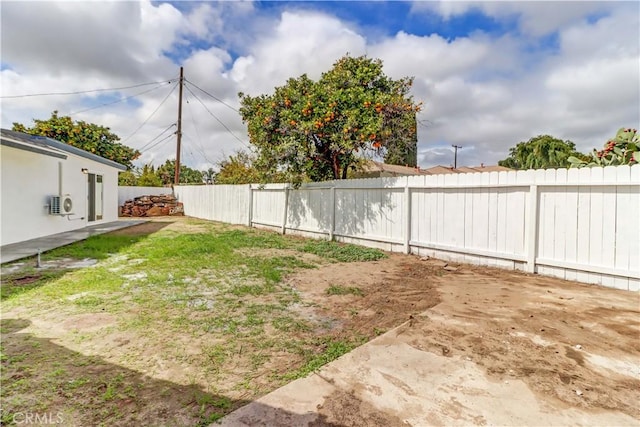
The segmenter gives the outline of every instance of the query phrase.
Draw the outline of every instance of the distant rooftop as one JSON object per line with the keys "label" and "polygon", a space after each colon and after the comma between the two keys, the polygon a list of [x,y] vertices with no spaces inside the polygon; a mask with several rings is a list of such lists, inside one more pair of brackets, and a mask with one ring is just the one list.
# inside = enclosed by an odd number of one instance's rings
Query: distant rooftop
{"label": "distant rooftop", "polygon": [[474,167],[460,167],[456,169],[449,167],[439,165],[425,169],[418,167],[411,167],[398,165],[394,165],[373,161],[368,161],[364,168],[364,174],[383,174],[387,176],[427,175],[449,174],[470,173],[509,171],[512,169],[506,167],[495,165],[482,165]]}
{"label": "distant rooftop", "polygon": [[483,165],[472,167],[463,166],[456,169],[449,167],[439,165],[422,170],[428,174],[444,174],[467,173],[494,172],[509,171],[513,169],[497,165]]}

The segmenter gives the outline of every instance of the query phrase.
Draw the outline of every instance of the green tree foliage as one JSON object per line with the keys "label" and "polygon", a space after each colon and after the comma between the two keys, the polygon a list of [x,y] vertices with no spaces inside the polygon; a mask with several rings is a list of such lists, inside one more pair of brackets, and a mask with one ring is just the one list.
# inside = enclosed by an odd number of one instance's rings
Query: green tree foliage
{"label": "green tree foliage", "polygon": [[160,187],[164,184],[156,172],[154,166],[149,164],[145,164],[142,169],[138,178],[137,183],[138,186]]}
{"label": "green tree foliage", "polygon": [[[203,174],[202,172],[191,168],[181,163],[180,168],[180,175],[179,184],[203,184]],[[157,176],[163,185],[169,185],[174,183],[175,165],[176,164],[175,160],[167,160],[164,164],[157,168],[156,173]]]}
{"label": "green tree foliage", "polygon": [[293,184],[308,180],[316,181],[346,178],[348,170],[357,166],[363,156],[384,155],[390,147],[405,152],[415,147],[415,114],[421,109],[408,94],[412,83],[412,78],[392,80],[382,72],[382,61],[363,57],[346,56],[336,62],[331,70],[325,72],[316,83],[305,75],[289,79],[284,86],[275,88],[274,94],[253,97],[240,93],[241,115],[248,128],[250,142],[258,149],[254,166],[268,175],[280,172]]}
{"label": "green tree foliage", "polygon": [[584,155],[576,151],[575,144],[571,141],[566,141],[547,135],[540,135],[530,139],[525,142],[521,142],[509,150],[509,157],[498,162],[499,165],[515,169],[538,169],[561,168],[567,168],[571,165],[568,160],[570,156],[579,157],[584,157]]}
{"label": "green tree foliage", "polygon": [[216,173],[214,169],[212,168],[208,168],[207,170],[202,172],[203,176],[203,181],[208,184],[213,184],[215,179]]}
{"label": "green tree foliage", "polygon": [[140,152],[117,142],[120,138],[107,127],[81,121],[73,121],[71,117],[65,116],[58,116],[58,112],[54,111],[49,119],[43,120],[34,119],[34,125],[29,128],[19,123],[13,123],[13,130],[30,134],[48,137],[68,144],[124,165],[131,169],[133,160],[140,156]]}
{"label": "green tree foliage", "polygon": [[417,167],[417,122],[415,113],[412,115],[408,114],[402,116],[401,126],[394,126],[394,123],[390,123],[390,128],[394,134],[389,138],[389,142],[384,159],[384,163],[389,164],[400,165],[412,167]]}
{"label": "green tree foliage", "polygon": [[640,163],[640,133],[636,129],[628,128],[620,128],[615,137],[607,142],[602,150],[596,150],[595,148],[589,157],[585,158],[570,157],[569,160],[572,166],[578,167],[589,166],[594,166],[631,165]]}
{"label": "green tree foliage", "polygon": [[134,186],[138,185],[137,182],[137,177],[132,171],[128,170],[127,171],[121,172],[119,173],[118,178],[118,185],[121,186]]}
{"label": "green tree foliage", "polygon": [[215,184],[244,184],[264,182],[286,182],[285,176],[279,172],[265,174],[265,172],[259,170],[254,166],[255,156],[245,151],[239,151],[216,164],[219,170],[214,179]]}

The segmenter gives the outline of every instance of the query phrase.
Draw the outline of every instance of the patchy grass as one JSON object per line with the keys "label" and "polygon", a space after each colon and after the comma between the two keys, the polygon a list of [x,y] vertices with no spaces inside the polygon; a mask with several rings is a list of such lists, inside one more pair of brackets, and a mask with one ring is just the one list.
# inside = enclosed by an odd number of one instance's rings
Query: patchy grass
{"label": "patchy grass", "polygon": [[[329,262],[372,261],[386,256],[382,251],[324,241],[311,241],[253,229],[233,227],[204,221],[181,219],[178,227],[169,226],[151,234],[115,233],[102,235],[43,254],[43,260],[94,258],[100,260],[95,266],[79,269],[20,270],[4,277],[0,295],[3,303],[1,362],[4,380],[0,398],[2,405],[2,424],[13,424],[12,414],[23,412],[60,413],[66,424],[93,425],[208,425],[252,399],[315,370],[367,340],[356,331],[342,330],[338,339],[331,330],[332,318],[306,316],[299,292],[283,283],[284,276],[298,270],[315,268],[318,260],[306,254],[313,254]],[[359,288],[335,287],[329,294],[364,295]],[[41,325],[57,325],[48,334]],[[35,328],[28,319],[39,319]]]}
{"label": "patchy grass", "polygon": [[340,339],[332,337],[326,338],[321,338],[317,339],[315,348],[319,348],[320,352],[305,352],[305,361],[303,365],[296,369],[284,375],[283,378],[290,381],[299,378],[304,377],[320,368],[326,364],[353,350],[353,349],[367,341],[367,337],[360,337],[356,336],[349,339]]}
{"label": "patchy grass", "polygon": [[305,252],[314,254],[326,258],[332,259],[341,262],[374,261],[388,257],[385,253],[376,249],[346,244],[341,244],[324,240],[312,240],[307,242],[302,246],[301,250]]}
{"label": "patchy grass", "polygon": [[356,287],[350,287],[338,285],[330,285],[326,291],[327,295],[351,295],[360,296],[360,297],[364,296],[364,292],[360,288]]}
{"label": "patchy grass", "polygon": [[62,277],[68,270],[64,269],[56,270],[42,270],[38,271],[34,268],[28,268],[18,272],[3,275],[2,280],[2,285],[0,288],[0,301],[4,301],[15,297],[21,294],[38,288],[48,283],[56,280]]}

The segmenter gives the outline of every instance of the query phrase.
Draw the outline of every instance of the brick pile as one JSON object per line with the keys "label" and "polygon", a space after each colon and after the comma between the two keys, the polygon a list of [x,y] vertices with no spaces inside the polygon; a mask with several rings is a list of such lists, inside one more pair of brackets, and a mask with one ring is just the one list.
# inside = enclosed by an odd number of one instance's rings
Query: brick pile
{"label": "brick pile", "polygon": [[143,217],[166,216],[180,216],[184,215],[183,203],[178,202],[172,194],[164,194],[162,195],[154,195],[137,197],[132,200],[126,200],[120,211],[120,216],[125,217]]}

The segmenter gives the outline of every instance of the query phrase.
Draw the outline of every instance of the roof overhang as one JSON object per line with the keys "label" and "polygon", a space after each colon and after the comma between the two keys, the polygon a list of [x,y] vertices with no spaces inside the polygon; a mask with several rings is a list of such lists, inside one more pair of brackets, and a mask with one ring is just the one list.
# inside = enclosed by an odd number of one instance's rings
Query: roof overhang
{"label": "roof overhang", "polygon": [[111,160],[105,158],[73,146],[48,137],[38,136],[10,130],[1,129],[0,133],[0,137],[2,144],[8,146],[40,154],[48,155],[54,157],[66,159],[67,157],[66,153],[72,154],[96,162],[112,167],[121,171],[127,170],[127,167]]}
{"label": "roof overhang", "polygon": [[45,155],[56,158],[65,159],[69,156],[64,154],[57,151],[48,150],[34,145],[29,144],[25,144],[6,138],[2,137],[0,140],[0,145],[18,149],[39,154]]}

